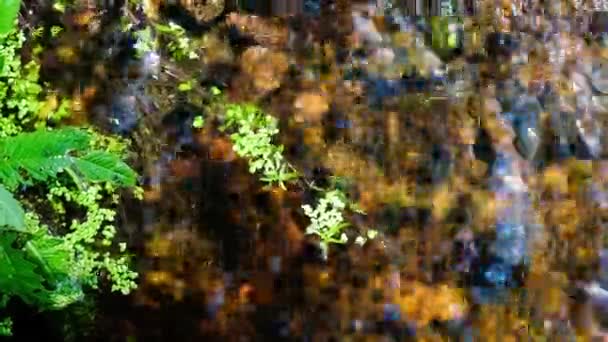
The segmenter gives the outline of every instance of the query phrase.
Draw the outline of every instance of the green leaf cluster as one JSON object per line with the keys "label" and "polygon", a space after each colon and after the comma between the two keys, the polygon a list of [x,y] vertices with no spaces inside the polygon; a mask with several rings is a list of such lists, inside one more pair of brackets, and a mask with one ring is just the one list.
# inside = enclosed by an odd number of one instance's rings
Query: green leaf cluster
{"label": "green leaf cluster", "polygon": [[18,12],[19,12],[21,1],[19,0],[0,0],[0,35],[8,32],[14,28]]}
{"label": "green leaf cluster", "polygon": [[33,61],[23,65],[20,55],[20,50],[25,40],[24,34],[21,31],[13,30],[4,34],[0,34],[0,57],[2,61],[0,68],[0,137],[13,135],[22,131],[22,127],[33,121],[36,117],[42,105],[38,98],[43,90],[38,82],[39,76],[39,64]]}
{"label": "green leaf cluster", "polygon": [[[0,232],[0,294],[9,297],[17,296],[27,303],[40,309],[60,309],[83,298],[83,286],[96,287],[99,272],[105,272],[113,284],[113,290],[127,293],[136,286],[134,281],[137,275],[129,269],[127,255],[115,256],[98,248],[99,241],[104,246],[110,246],[115,233],[113,223],[115,211],[100,204],[105,192],[110,194],[119,187],[134,187],[136,183],[136,173],[124,163],[119,154],[107,150],[122,150],[115,146],[102,148],[106,141],[96,137],[90,130],[75,128],[63,128],[52,131],[41,130],[0,139]],[[64,203],[70,202],[84,209],[85,218],[72,220],[68,233],[59,237],[52,233],[58,230],[42,224],[36,213],[25,210],[9,190],[16,194],[19,186],[29,186],[41,183],[49,187],[47,199],[59,218],[66,214]],[[67,179],[76,185],[58,181],[62,172],[68,175]],[[4,326],[6,331],[10,326],[8,322]]]}
{"label": "green leaf cluster", "polygon": [[[17,298],[40,310],[61,309],[84,298],[84,288],[97,288],[100,275],[109,278],[113,291],[129,292],[136,287],[137,274],[129,268],[130,259],[125,244],[113,245],[116,229],[114,223],[119,189],[126,187],[136,191],[135,196],[141,196],[141,188],[136,186],[137,175],[123,160],[128,157],[128,143],[120,138],[102,134],[91,128],[69,127],[47,130],[47,124],[70,116],[70,101],[51,93],[45,94],[39,79],[40,66],[35,59],[26,63],[21,60],[21,49],[25,41],[25,34],[14,26],[19,1],[0,1],[0,310],[4,308],[12,298]],[[11,318],[0,315],[0,335],[10,335],[12,326]],[[40,38],[41,28],[31,32],[32,39]],[[61,27],[52,27],[53,37],[60,32]],[[44,207],[50,207],[50,211],[38,211]],[[3,27],[8,17],[11,24]],[[34,58],[38,54],[34,45]],[[47,192],[40,196],[39,190]]]}
{"label": "green leaf cluster", "polygon": [[[283,146],[273,144],[273,137],[279,132],[277,119],[270,115],[266,114],[257,106],[250,104],[225,104],[223,122],[219,130],[232,132],[230,137],[234,145],[233,150],[240,156],[248,159],[250,173],[261,171],[262,175],[261,180],[273,184],[277,184],[285,190],[285,183],[297,179],[300,175],[283,157]],[[314,208],[309,205],[302,205],[304,212],[311,222],[305,233],[317,235],[321,238],[321,246],[325,252],[329,243],[344,243],[348,240],[344,231],[349,225],[344,219],[343,213],[346,208],[362,214],[365,213],[347,199],[346,188],[350,185],[348,180],[338,177],[332,177],[329,190],[317,188],[313,183],[308,185],[324,194]]]}
{"label": "green leaf cluster", "polygon": [[196,59],[200,56],[196,53],[197,48],[192,39],[187,34],[186,30],[182,27],[170,21],[168,25],[162,24],[156,24],[155,27],[156,31],[166,40],[166,47],[169,53],[174,60],[179,61],[190,59]]}
{"label": "green leaf cluster", "polygon": [[[45,94],[39,80],[40,65],[35,59],[24,64],[21,59],[21,48],[26,39],[24,33],[16,28],[6,33],[0,35],[0,137],[11,136],[23,131],[46,127],[47,122],[58,121],[70,115],[69,107],[71,102],[63,98],[58,101],[55,95],[49,97],[52,101],[42,101],[41,99]],[[57,105],[50,105],[56,102],[60,102]]]}
{"label": "green leaf cluster", "polygon": [[134,32],[134,35],[137,41],[134,46],[136,55],[136,57],[141,58],[148,53],[158,50],[158,41],[155,37],[151,27],[148,26],[144,29]]}
{"label": "green leaf cluster", "polygon": [[305,233],[318,235],[324,243],[345,243],[348,239],[343,231],[349,224],[344,220],[343,213],[347,206],[344,194],[338,190],[332,190],[324,193],[322,197],[314,208],[309,205],[302,205],[305,215],[308,216],[311,222],[307,228]]}
{"label": "green leaf cluster", "polygon": [[193,127],[199,129],[203,127],[205,123],[205,121],[203,117],[199,115],[194,118],[192,125]]}
{"label": "green leaf cluster", "polygon": [[[9,299],[15,295],[26,303],[41,309],[60,309],[82,298],[83,293],[79,283],[70,274],[74,256],[70,252],[69,247],[61,238],[55,237],[40,229],[34,229],[37,222],[32,215],[27,215],[25,232],[14,231],[9,227],[0,228],[0,294],[5,299],[0,304],[0,308],[6,305]],[[7,317],[2,320],[0,335],[10,335],[11,319]]]}
{"label": "green leaf cluster", "polygon": [[45,182],[60,172],[65,171],[91,182],[110,182],[123,186],[135,186],[137,174],[116,155],[98,150],[90,150],[90,136],[87,131],[76,128],[62,128],[57,130],[49,131],[40,130],[30,133],[25,133],[0,140],[0,182],[12,190],[20,184],[29,184],[33,181]]}
{"label": "green leaf cluster", "polygon": [[226,107],[224,121],[221,130],[228,130],[233,132],[230,137],[234,145],[234,151],[241,157],[248,158],[249,162],[249,173],[262,172],[262,181],[272,184],[278,184],[281,188],[285,189],[285,183],[294,180],[298,178],[298,174],[295,170],[284,158],[282,154],[284,146],[272,144],[273,136],[278,133],[278,123],[276,118],[263,112],[256,106],[249,104],[228,104]]}
{"label": "green leaf cluster", "polygon": [[165,47],[171,58],[176,61],[190,60],[198,58],[197,47],[193,40],[187,34],[186,30],[177,24],[171,22],[167,24],[155,24],[153,29],[149,26],[143,29],[133,32],[137,40],[135,46],[136,56],[141,59],[146,53],[157,51],[160,46]]}

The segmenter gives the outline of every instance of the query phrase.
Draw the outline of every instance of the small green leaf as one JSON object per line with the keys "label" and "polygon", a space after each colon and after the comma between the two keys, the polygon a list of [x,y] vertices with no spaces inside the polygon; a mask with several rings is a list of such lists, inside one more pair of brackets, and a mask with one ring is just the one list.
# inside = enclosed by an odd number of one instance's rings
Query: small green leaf
{"label": "small green leaf", "polygon": [[211,88],[211,94],[215,96],[217,96],[221,94],[221,90],[218,88],[214,86],[212,87]]}
{"label": "small green leaf", "polygon": [[204,118],[200,115],[195,117],[192,126],[195,128],[199,129],[203,127],[205,122]]}
{"label": "small green leaf", "polygon": [[12,320],[10,317],[6,317],[0,320],[0,336],[11,336],[12,334]]}
{"label": "small green leaf", "polygon": [[354,212],[362,215],[366,215],[366,212],[356,203],[351,203],[349,207]]}
{"label": "small green leaf", "polygon": [[20,7],[20,0],[0,0],[0,34],[5,34],[11,31],[15,26],[15,20],[19,11]]}
{"label": "small green leaf", "polygon": [[63,28],[59,26],[52,26],[51,29],[51,35],[52,37],[56,37],[59,33],[63,31]]}
{"label": "small green leaf", "polygon": [[53,4],[53,8],[59,12],[62,13],[64,13],[66,8],[65,9],[65,4],[58,2],[56,2]]}
{"label": "small green leaf", "polygon": [[178,86],[178,90],[182,92],[186,92],[192,90],[192,83],[191,81],[187,81],[187,82],[180,83]]}
{"label": "small green leaf", "polygon": [[23,209],[20,204],[4,186],[0,184],[0,229],[4,227],[9,227],[10,229],[22,232],[25,230],[25,214]]}

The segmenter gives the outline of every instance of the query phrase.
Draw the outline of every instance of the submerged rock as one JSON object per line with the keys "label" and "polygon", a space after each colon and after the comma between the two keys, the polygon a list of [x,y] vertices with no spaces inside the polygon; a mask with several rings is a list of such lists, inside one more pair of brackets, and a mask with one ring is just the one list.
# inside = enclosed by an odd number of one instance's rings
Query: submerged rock
{"label": "submerged rock", "polygon": [[362,42],[370,44],[380,44],[383,40],[382,36],[376,27],[374,23],[371,18],[363,16],[361,13],[353,13],[353,29],[361,41]]}
{"label": "submerged rock", "polygon": [[585,150],[578,154],[579,158],[599,158],[603,152],[600,139],[601,139],[601,129],[596,121],[591,118],[587,117],[576,121],[576,125],[582,147]]}
{"label": "submerged rock", "polygon": [[293,106],[295,110],[295,119],[299,122],[320,122],[324,114],[326,114],[329,110],[329,100],[326,95],[318,92],[305,92],[298,95],[295,100]]}
{"label": "submerged rock", "polygon": [[536,97],[525,95],[517,100],[513,107],[513,113],[512,124],[517,137],[516,147],[522,156],[527,159],[530,159],[534,157],[540,145],[540,128],[539,124],[542,108]]}
{"label": "submerged rock", "polygon": [[259,46],[255,46],[247,49],[242,55],[240,63],[242,71],[249,77],[255,90],[265,93],[279,88],[283,77],[286,73],[289,67],[287,56],[281,52],[276,52],[264,47]]}
{"label": "submerged rock", "polygon": [[216,18],[224,11],[225,5],[225,0],[179,0],[179,2],[187,11],[191,15],[200,22],[208,22]]}
{"label": "submerged rock", "polygon": [[599,65],[591,74],[591,80],[594,87],[601,93],[608,94],[608,61],[602,61]]}
{"label": "submerged rock", "polygon": [[137,125],[141,116],[141,114],[138,109],[136,96],[133,94],[126,94],[124,95],[119,95],[115,96],[110,106],[110,117],[108,118],[110,122],[112,132],[117,134],[124,135],[129,134]]}

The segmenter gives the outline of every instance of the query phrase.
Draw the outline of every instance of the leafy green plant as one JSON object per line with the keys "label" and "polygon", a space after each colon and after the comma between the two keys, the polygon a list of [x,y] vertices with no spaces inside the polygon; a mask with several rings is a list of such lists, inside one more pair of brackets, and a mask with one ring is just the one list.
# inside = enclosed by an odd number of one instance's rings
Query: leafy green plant
{"label": "leafy green plant", "polygon": [[73,1],[71,0],[54,0],[53,3],[53,9],[61,13],[63,13],[65,12],[67,7],[73,4]]}
{"label": "leafy green plant", "polygon": [[[137,175],[123,160],[128,157],[128,144],[119,138],[102,134],[91,128],[63,128],[47,131],[46,124],[55,123],[70,115],[70,101],[52,92],[45,93],[39,79],[39,66],[36,57],[42,49],[36,42],[44,32],[43,28],[33,29],[29,35],[33,40],[33,59],[25,64],[21,59],[21,48],[26,38],[23,32],[13,26],[7,31],[0,31],[0,309],[4,309],[12,298],[19,298],[25,303],[41,310],[61,309],[84,298],[85,288],[97,288],[100,277],[108,279],[113,291],[129,292],[136,287],[137,274],[129,268],[129,257],[124,243],[113,244],[116,229],[114,223],[119,190],[126,187],[134,190],[136,197],[141,198],[142,190],[136,186]],[[12,326],[11,317],[0,317],[0,335],[10,335]],[[9,14],[2,8],[5,4],[0,0],[0,27]],[[55,36],[61,32],[61,27],[51,27],[51,35]]]}
{"label": "leafy green plant", "polygon": [[[137,42],[135,45],[136,55],[139,59],[147,53],[157,51],[160,46],[166,47],[168,53],[174,60],[179,61],[190,59],[197,59],[199,56],[196,50],[196,46],[187,34],[185,29],[171,21],[169,24],[155,24],[153,29],[149,26],[134,32]],[[162,38],[163,44],[159,44]]]}
{"label": "leafy green plant", "polygon": [[[0,139],[0,183],[0,244],[0,294],[8,298],[16,296],[28,304],[43,309],[60,309],[83,298],[83,286],[97,287],[98,274],[105,273],[113,283],[112,290],[128,293],[135,285],[136,273],[129,269],[124,245],[120,245],[119,254],[112,254],[99,247],[109,247],[115,234],[113,223],[115,211],[100,204],[104,194],[111,194],[119,187],[135,187],[137,174],[121,160],[121,149],[117,148],[98,138],[88,130],[73,128],[63,128],[52,131],[37,131]],[[25,202],[26,211],[8,190],[16,192],[19,186],[31,186],[41,183],[49,187],[47,198],[61,223],[66,213],[65,204],[70,202],[83,209],[85,218],[72,220],[67,234],[57,235],[62,225],[51,227],[41,222],[41,217],[33,211],[36,207],[34,203]],[[11,325],[5,318],[2,331],[7,332]],[[118,200],[117,196],[110,196],[114,205]],[[64,173],[69,176],[64,180],[59,176]]]}
{"label": "leafy green plant", "polygon": [[273,136],[278,133],[278,123],[277,119],[270,115],[264,113],[256,106],[249,104],[227,104],[225,111],[224,123],[221,128],[222,131],[229,130],[235,132],[229,135],[234,145],[234,151],[240,156],[249,159],[249,173],[262,172],[262,181],[272,184],[278,184],[281,188],[285,189],[285,183],[297,179],[299,175],[295,169],[282,157],[283,145],[273,145]]}
{"label": "leafy green plant", "polygon": [[189,80],[184,82],[183,82],[178,85],[178,90],[181,92],[187,92],[193,89],[194,84],[194,80]]}
{"label": "leafy green plant", "polygon": [[[234,145],[233,150],[240,156],[248,159],[250,173],[262,172],[261,180],[271,185],[276,184],[285,189],[285,183],[299,178],[299,173],[283,157],[283,146],[273,144],[273,138],[278,132],[278,121],[273,116],[266,114],[257,106],[250,104],[226,104],[224,110],[223,124],[219,130],[233,132],[230,137]],[[321,240],[321,247],[325,254],[330,243],[346,243],[348,239],[344,231],[350,224],[344,220],[343,212],[348,209],[358,213],[365,214],[356,204],[349,201],[345,190],[350,185],[346,179],[332,176],[329,189],[322,189],[313,184],[304,182],[310,187],[324,194],[314,208],[309,205],[302,205],[305,214],[310,220],[310,224],[306,230],[306,234],[318,235]],[[220,92],[214,92],[214,96],[218,96]]]}
{"label": "leafy green plant", "polygon": [[[306,216],[312,221],[305,232],[308,234],[318,235],[321,239],[321,247],[326,257],[329,242],[330,243],[346,243],[348,239],[345,233],[345,229],[351,225],[344,220],[343,213],[347,210],[363,215],[367,215],[355,202],[351,201],[348,195],[348,188],[353,185],[352,181],[347,178],[338,176],[331,176],[329,179],[329,184],[327,189],[321,188],[313,184],[309,184],[310,187],[322,194],[322,196],[314,209],[309,205],[302,206]],[[368,229],[366,236],[360,235],[356,237],[354,242],[361,245],[370,240],[374,239],[378,232],[372,229]]]}
{"label": "leafy green plant", "polygon": [[41,106],[41,103],[38,98],[42,91],[42,87],[38,83],[39,65],[32,61],[24,65],[22,64],[19,52],[25,40],[24,34],[20,31],[13,30],[6,34],[0,34],[0,57],[4,61],[0,70],[0,137],[12,135],[20,132],[23,126],[34,120]]}
{"label": "leafy green plant", "polygon": [[58,121],[70,115],[69,108],[70,102],[65,99],[58,101],[56,95],[50,94],[47,101],[40,100],[44,96],[43,88],[39,82],[40,65],[34,60],[24,64],[21,59],[20,50],[26,38],[23,32],[15,29],[5,34],[0,34],[0,138],[14,135],[20,132],[45,127],[48,122]]}
{"label": "leafy green plant", "polygon": [[344,228],[348,227],[348,223],[344,221],[343,211],[347,206],[344,194],[338,190],[332,190],[324,193],[322,197],[314,208],[309,205],[301,205],[304,212],[309,218],[311,222],[306,231],[307,234],[314,234],[319,236],[323,243],[344,243],[348,241],[347,235],[343,232]]}
{"label": "leafy green plant", "polygon": [[160,24],[156,24],[155,27],[156,31],[168,39],[166,46],[172,58],[178,61],[188,59],[196,59],[199,57],[196,51],[196,47],[192,40],[188,36],[185,29],[178,25],[170,21],[168,25]]}
{"label": "leafy green plant", "polygon": [[135,32],[134,34],[137,40],[136,44],[134,46],[136,53],[137,58],[141,58],[149,52],[153,52],[158,50],[158,41],[154,35],[151,28],[148,26],[141,30]]}
{"label": "leafy green plant", "polygon": [[134,186],[136,182],[136,173],[115,155],[101,151],[89,150],[90,136],[87,131],[75,128],[63,128],[55,131],[38,131],[30,133],[26,133],[0,140],[0,159],[4,161],[0,167],[0,181],[10,189],[15,189],[18,184],[31,184],[30,179],[42,182],[46,181],[62,171],[68,172],[79,186],[82,178],[92,182],[109,181],[126,186]]}
{"label": "leafy green plant", "polygon": [[0,227],[12,227],[16,230],[22,230],[25,225],[24,219],[25,213],[23,209],[20,204],[6,188],[2,185],[0,185]]}
{"label": "leafy green plant", "polygon": [[[5,307],[10,298],[17,297],[26,303],[39,309],[60,309],[82,299],[84,287],[96,287],[99,274],[105,274],[111,281],[113,290],[127,292],[134,288],[136,274],[129,269],[124,245],[110,249],[115,232],[113,224],[118,188],[123,187],[136,188],[136,174],[123,161],[127,145],[113,137],[102,135],[91,129],[66,128],[50,131],[44,129],[49,121],[58,121],[70,115],[70,102],[51,93],[42,101],[43,89],[39,82],[39,64],[34,60],[23,64],[20,51],[25,39],[23,32],[12,28],[8,33],[0,34],[0,257],[0,308]],[[0,319],[0,335],[10,334],[12,324],[9,316]],[[27,195],[31,186],[47,188],[47,198]],[[37,212],[38,207],[48,206],[49,201],[54,211],[41,217]],[[77,212],[66,215],[65,203],[78,208]],[[34,39],[43,31],[33,30],[31,35]]]}
{"label": "leafy green plant", "polygon": [[205,123],[205,121],[203,117],[199,115],[194,118],[192,125],[193,127],[199,129],[203,127]]}
{"label": "leafy green plant", "polygon": [[0,0],[0,34],[4,34],[10,31],[14,28],[17,15],[19,11],[21,2],[20,0]]}

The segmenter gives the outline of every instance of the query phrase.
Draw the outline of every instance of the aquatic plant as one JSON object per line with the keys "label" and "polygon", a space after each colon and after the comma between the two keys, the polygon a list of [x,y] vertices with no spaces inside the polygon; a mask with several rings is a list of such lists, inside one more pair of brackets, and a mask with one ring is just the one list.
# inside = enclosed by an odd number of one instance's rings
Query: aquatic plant
{"label": "aquatic plant", "polygon": [[72,1],[68,0],[54,0],[53,3],[53,9],[61,13],[64,13],[67,7],[72,4]]}
{"label": "aquatic plant", "polygon": [[[55,123],[71,115],[69,110],[71,102],[67,99],[60,97],[52,92],[44,92],[39,80],[40,64],[35,59],[26,63],[22,63],[20,51],[26,39],[25,35],[22,30],[14,29],[5,34],[0,34],[0,137],[5,137],[36,128],[46,127],[48,123]],[[31,34],[36,39],[36,31]]]}
{"label": "aquatic plant", "polygon": [[161,34],[168,38],[167,48],[172,58],[178,61],[188,59],[195,59],[199,57],[196,51],[196,46],[188,36],[184,28],[172,22],[167,25],[161,24],[155,24],[155,29]]}
{"label": "aquatic plant", "polygon": [[152,30],[149,26],[145,28],[134,32],[134,35],[137,41],[134,46],[137,58],[141,58],[148,53],[156,51],[158,48],[158,42],[153,34]]}
{"label": "aquatic plant", "polygon": [[[219,128],[222,132],[227,130],[235,132],[230,135],[234,147],[234,151],[240,156],[248,159],[250,173],[262,172],[261,180],[271,185],[275,184],[286,190],[286,182],[294,181],[300,177],[298,171],[282,156],[283,146],[273,144],[273,136],[279,132],[277,119],[251,104],[237,104],[231,103],[226,105],[223,125]],[[321,247],[326,257],[329,243],[346,243],[348,239],[344,231],[350,224],[343,218],[343,211],[347,209],[363,214],[365,213],[354,203],[350,202],[344,188],[347,184],[346,180],[340,177],[331,177],[331,183],[328,189],[319,188],[312,183],[304,182],[309,188],[319,191],[322,195],[314,208],[309,205],[303,205],[302,208],[311,221],[306,230],[306,234],[318,235],[321,239]],[[199,115],[193,123],[200,127],[205,123]],[[373,239],[376,235],[374,230],[367,238]],[[364,237],[356,240],[360,243],[364,243]],[[212,91],[214,95],[219,95],[218,91]]]}
{"label": "aquatic plant", "polygon": [[194,118],[192,126],[195,128],[199,128],[199,129],[203,127],[205,123],[205,121],[203,117],[199,115]]}
{"label": "aquatic plant", "polygon": [[22,126],[30,123],[36,116],[42,105],[38,98],[42,91],[42,87],[38,84],[39,70],[39,65],[33,61],[23,65],[19,52],[25,40],[23,32],[16,30],[12,30],[7,33],[0,35],[0,109],[2,113],[0,117],[0,136],[8,136],[18,133],[22,130]]}
{"label": "aquatic plant", "polygon": [[272,144],[273,136],[279,132],[277,119],[270,115],[263,113],[257,106],[250,104],[227,104],[225,111],[224,123],[220,128],[221,131],[229,130],[235,132],[229,135],[234,145],[234,151],[240,156],[249,159],[249,173],[255,173],[262,170],[262,181],[272,184],[278,184],[281,188],[285,189],[285,183],[294,180],[298,178],[298,173],[284,158],[282,154],[284,146]]}
{"label": "aquatic plant", "polygon": [[344,194],[338,190],[326,191],[314,208],[309,205],[301,205],[304,212],[309,218],[311,222],[307,228],[305,233],[318,235],[321,239],[321,246],[325,256],[327,253],[327,243],[345,243],[349,240],[343,230],[349,225],[344,219],[342,211],[347,207]]}
{"label": "aquatic plant", "polygon": [[[152,27],[148,26],[143,29],[134,32],[137,41],[134,47],[136,51],[136,55],[139,59],[150,52],[158,51],[159,46],[166,47],[167,51],[172,59],[176,61],[181,61],[189,59],[197,59],[199,56],[197,52],[197,46],[187,34],[184,28],[170,21],[168,24],[156,24]],[[165,44],[158,44],[161,38],[166,41]]]}

